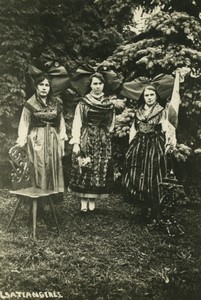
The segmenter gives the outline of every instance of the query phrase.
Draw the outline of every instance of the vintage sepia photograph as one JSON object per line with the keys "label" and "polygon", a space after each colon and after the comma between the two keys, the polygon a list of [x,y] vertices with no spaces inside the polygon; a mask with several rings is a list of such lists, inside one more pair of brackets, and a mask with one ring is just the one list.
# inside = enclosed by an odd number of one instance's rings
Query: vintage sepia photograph
{"label": "vintage sepia photograph", "polygon": [[0,231],[0,299],[38,300],[43,299],[83,300],[201,300],[201,4],[199,0],[0,0]]}

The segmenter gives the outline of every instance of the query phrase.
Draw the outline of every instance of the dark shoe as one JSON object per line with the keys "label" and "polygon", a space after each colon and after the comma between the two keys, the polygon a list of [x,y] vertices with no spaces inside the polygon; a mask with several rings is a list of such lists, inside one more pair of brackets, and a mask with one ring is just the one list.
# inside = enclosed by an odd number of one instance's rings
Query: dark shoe
{"label": "dark shoe", "polygon": [[139,222],[143,224],[147,224],[148,218],[148,208],[141,208],[141,211],[140,216],[139,214],[137,218]]}
{"label": "dark shoe", "polygon": [[156,219],[154,219],[150,220],[150,221],[147,225],[147,227],[151,230],[153,230],[157,228],[159,224]]}
{"label": "dark shoe", "polygon": [[141,208],[141,216],[142,218],[147,219],[148,213],[148,208]]}

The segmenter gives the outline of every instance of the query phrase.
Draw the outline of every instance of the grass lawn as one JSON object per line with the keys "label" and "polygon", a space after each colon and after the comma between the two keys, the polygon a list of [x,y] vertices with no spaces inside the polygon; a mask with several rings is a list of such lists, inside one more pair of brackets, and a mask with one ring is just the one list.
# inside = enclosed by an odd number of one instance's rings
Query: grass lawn
{"label": "grass lawn", "polygon": [[[96,213],[82,215],[79,210],[81,205],[70,193],[66,193],[63,201],[56,204],[61,232],[58,237],[54,225],[50,221],[51,215],[48,207],[45,207],[45,214],[50,226],[46,225],[42,219],[38,218],[37,227],[38,241],[34,244],[29,236],[29,230],[27,225],[28,209],[26,205],[22,206],[8,233],[4,234],[4,230],[15,205],[16,198],[9,195],[8,190],[0,190],[0,228],[1,232],[0,251],[1,273],[0,292],[53,292],[60,293],[65,300],[134,300],[149,299],[164,300],[201,300],[201,204],[182,205],[177,208],[176,217],[186,234],[180,237],[168,237],[167,233],[151,230],[146,226],[136,222],[137,210],[133,209],[129,204],[124,202],[121,195],[113,194],[110,199],[98,202]],[[58,299],[60,297],[48,298],[43,299]]]}

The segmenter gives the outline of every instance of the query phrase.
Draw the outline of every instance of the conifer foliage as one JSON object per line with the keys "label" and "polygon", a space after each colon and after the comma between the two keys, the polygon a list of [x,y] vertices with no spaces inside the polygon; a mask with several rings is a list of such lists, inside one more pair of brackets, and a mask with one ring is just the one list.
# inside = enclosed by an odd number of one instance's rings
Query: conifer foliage
{"label": "conifer foliage", "polygon": [[[112,56],[108,57],[104,62],[105,65],[114,67],[122,73],[124,77],[128,81],[140,76],[144,76],[152,78],[161,73],[167,73],[172,74],[177,67],[187,66],[192,69],[191,75],[186,78],[185,83],[181,85],[181,117],[180,128],[185,136],[191,135],[191,142],[195,143],[197,130],[201,127],[201,123],[198,119],[200,115],[201,99],[200,82],[201,78],[200,74],[201,62],[201,23],[200,18],[189,14],[183,11],[173,11],[171,12],[161,9],[158,13],[150,16],[146,21],[145,27],[142,33],[138,35],[131,33],[128,39],[123,42],[114,52]],[[128,107],[134,109],[136,104],[129,101],[121,115],[117,117],[116,134],[120,137],[125,136],[125,129],[131,123],[128,119]]]}

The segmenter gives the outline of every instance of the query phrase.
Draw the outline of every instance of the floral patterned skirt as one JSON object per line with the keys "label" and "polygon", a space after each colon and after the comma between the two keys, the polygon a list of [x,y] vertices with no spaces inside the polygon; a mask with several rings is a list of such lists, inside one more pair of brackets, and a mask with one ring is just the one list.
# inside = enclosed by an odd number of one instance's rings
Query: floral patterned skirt
{"label": "floral patterned skirt", "polygon": [[113,181],[112,154],[111,139],[107,131],[103,128],[95,126],[84,128],[84,129],[81,135],[81,141],[80,145],[81,151],[79,155],[80,156],[72,155],[72,166],[70,187],[77,195],[81,197],[92,198],[100,198],[109,194],[110,193]]}

